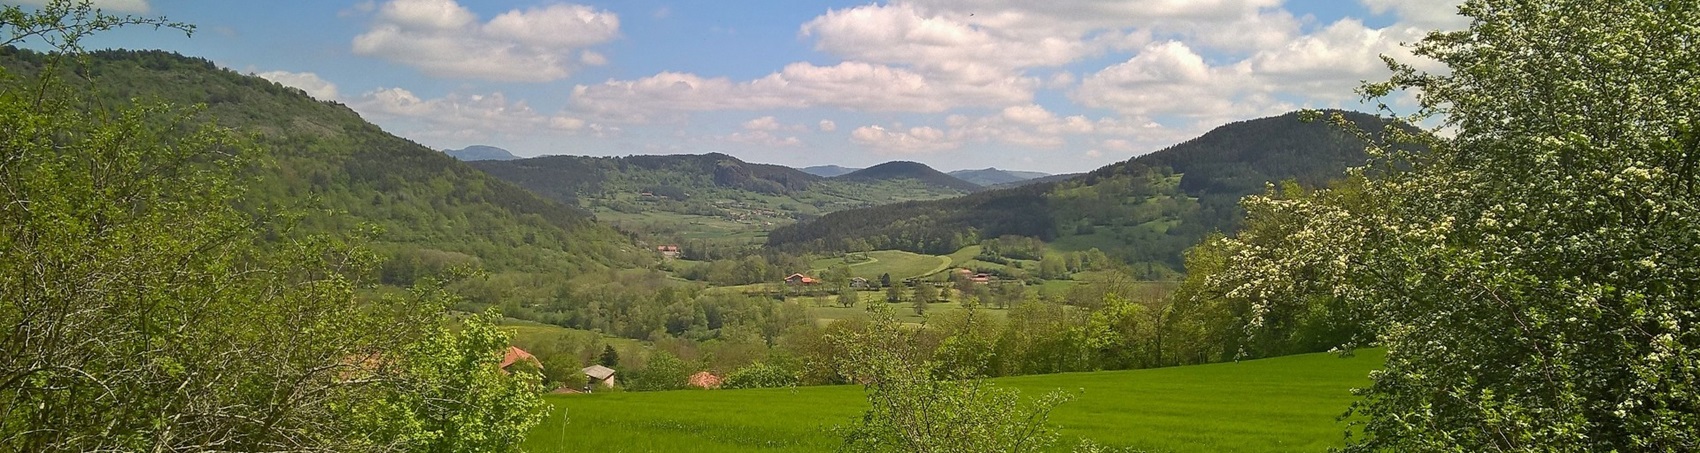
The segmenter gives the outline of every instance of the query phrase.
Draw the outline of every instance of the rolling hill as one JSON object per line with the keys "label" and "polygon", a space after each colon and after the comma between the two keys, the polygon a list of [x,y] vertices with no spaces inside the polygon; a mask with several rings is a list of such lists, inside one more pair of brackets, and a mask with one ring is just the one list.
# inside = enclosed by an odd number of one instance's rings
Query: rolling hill
{"label": "rolling hill", "polygon": [[988,187],[1003,184],[1013,183],[1049,176],[1049,174],[1038,172],[1001,170],[996,168],[987,168],[978,170],[959,170],[946,173],[952,176],[978,185]]}
{"label": "rolling hill", "polygon": [[801,168],[801,171],[811,174],[824,177],[832,177],[847,174],[861,169],[859,168],[849,168],[836,165],[824,165],[820,166],[813,166]]}
{"label": "rolling hill", "polygon": [[[139,102],[164,102],[177,105],[204,104],[203,117],[233,130],[269,155],[251,168],[245,201],[254,211],[293,210],[303,215],[294,231],[278,225],[278,234],[327,233],[350,236],[367,224],[381,231],[372,239],[372,247],[384,255],[383,282],[403,285],[452,263],[477,263],[493,271],[544,272],[567,276],[588,270],[630,266],[646,258],[632,253],[631,242],[583,210],[549,201],[477,170],[445,154],[385,132],[340,103],[316,101],[300,90],[218,67],[210,61],[161,51],[102,51],[89,53],[75,83],[87,84],[92,108],[115,108]],[[45,57],[32,51],[0,47],[0,63],[23,75],[41,70]]]}
{"label": "rolling hill", "polygon": [[[1064,251],[1097,249],[1155,273],[1160,267],[1179,271],[1182,251],[1212,231],[1232,232],[1241,218],[1237,200],[1246,195],[1262,192],[1268,182],[1293,179],[1312,188],[1340,176],[1344,168],[1367,161],[1360,139],[1324,122],[1305,122],[1295,113],[1228,124],[1186,142],[1068,179],[986,191],[951,199],[902,203],[830,214],[817,220],[777,229],[769,234],[768,246],[794,250],[840,250],[848,239],[865,241],[876,249],[896,249],[943,255],[981,239],[1010,235],[1037,237]],[[1352,112],[1340,112],[1366,130],[1377,132],[1387,125],[1375,116]]]}
{"label": "rolling hill", "polygon": [[445,150],[444,153],[459,160],[466,161],[497,160],[512,160],[520,158],[504,149],[492,146],[480,145],[473,145],[457,150]]}
{"label": "rolling hill", "polygon": [[843,181],[875,182],[880,181],[910,180],[917,181],[927,186],[971,192],[982,190],[981,186],[938,171],[924,164],[907,161],[894,161],[877,165],[835,177],[832,179]]}
{"label": "rolling hill", "polygon": [[[730,155],[712,153],[697,155],[602,157],[580,156],[548,156],[518,160],[471,162],[472,166],[548,198],[581,207],[647,241],[662,243],[698,240],[745,244],[758,240],[772,228],[836,211],[903,201],[937,199],[969,193],[963,182],[946,180],[946,186],[932,185],[921,179],[896,175],[825,178],[784,166],[745,162]],[[950,178],[939,172],[917,171],[921,178]]]}

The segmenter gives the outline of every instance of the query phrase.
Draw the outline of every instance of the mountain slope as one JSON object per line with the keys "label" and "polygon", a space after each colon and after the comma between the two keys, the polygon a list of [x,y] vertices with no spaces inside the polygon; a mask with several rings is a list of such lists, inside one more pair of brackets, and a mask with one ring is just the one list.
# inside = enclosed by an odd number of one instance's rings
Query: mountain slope
{"label": "mountain slope", "polygon": [[[516,186],[488,176],[444,154],[382,131],[339,103],[316,101],[300,90],[220,68],[208,60],[155,51],[99,51],[87,56],[88,89],[100,107],[126,105],[132,99],[181,105],[203,103],[205,117],[251,138],[252,143],[269,152],[269,159],[253,167],[245,202],[257,210],[280,207],[305,210],[298,233],[352,234],[366,224],[380,228],[372,246],[386,256],[384,281],[401,285],[450,264],[476,262],[493,271],[533,271],[570,274],[585,270],[628,265],[641,257],[628,254],[630,241],[598,222],[585,211],[545,200]],[[24,50],[0,49],[0,63],[25,74],[40,70],[44,58],[40,54]]]}
{"label": "mountain slope", "polygon": [[[1245,195],[1262,192],[1268,182],[1292,179],[1314,187],[1339,176],[1345,167],[1367,161],[1361,140],[1323,122],[1302,122],[1295,112],[1280,116],[1226,124],[1200,137],[1157,152],[1112,165],[1070,179],[988,191],[952,199],[906,203],[833,213],[814,221],[777,229],[769,235],[768,246],[800,250],[838,250],[850,239],[861,239],[876,248],[892,248],[927,253],[947,253],[981,239],[1009,235],[1038,237],[1065,251],[1096,248],[1128,262],[1179,270],[1182,251],[1211,231],[1234,231],[1241,217],[1237,201]],[[1344,112],[1347,117],[1369,131],[1380,131],[1386,124],[1374,115]]]}
{"label": "mountain slope", "polygon": [[930,186],[972,192],[983,190],[981,186],[938,171],[924,164],[907,161],[894,161],[877,165],[832,178],[843,181],[869,181],[914,180]]}
{"label": "mountain slope", "polygon": [[519,158],[505,149],[492,146],[480,145],[473,145],[457,150],[445,150],[444,153],[461,161],[502,160],[513,160]]}
{"label": "mountain slope", "polygon": [[801,168],[801,171],[818,176],[827,177],[834,177],[850,173],[861,169],[859,168],[849,168],[836,165],[824,165],[820,166],[813,166]]}
{"label": "mountain slope", "polygon": [[659,243],[681,243],[697,239],[741,244],[760,239],[771,228],[835,211],[909,200],[936,199],[960,195],[968,191],[930,186],[912,178],[855,180],[827,179],[787,167],[746,162],[722,153],[695,155],[639,156],[614,157],[552,156],[506,161],[478,161],[470,165],[549,198],[582,207],[642,239]]}
{"label": "mountain slope", "polygon": [[1014,171],[1002,170],[995,168],[988,168],[977,170],[959,170],[946,173],[952,176],[982,186],[988,187],[996,185],[1012,183],[1049,176],[1049,174],[1038,172]]}

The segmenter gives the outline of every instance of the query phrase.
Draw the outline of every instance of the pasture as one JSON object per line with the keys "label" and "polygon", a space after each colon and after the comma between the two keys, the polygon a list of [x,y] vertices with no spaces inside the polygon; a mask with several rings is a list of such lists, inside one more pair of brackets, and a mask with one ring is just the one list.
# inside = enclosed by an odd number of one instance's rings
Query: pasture
{"label": "pasture", "polygon": [[[1056,451],[1063,451],[1085,437],[1102,444],[1156,452],[1248,452],[1321,451],[1343,444],[1344,425],[1336,420],[1354,399],[1348,389],[1368,384],[1367,373],[1381,365],[1384,353],[1370,349],[1348,359],[1325,353],[1238,362],[1158,369],[1026,376],[995,379],[997,385],[1014,387],[1030,397],[1059,388],[1077,394],[1076,400],[1058,407],[1051,418],[1064,435]],[[832,386],[788,389],[700,390],[643,393],[629,392],[550,396],[551,413],[531,434],[524,447],[531,452],[596,451],[606,453],[629,452],[831,452],[839,444],[833,427],[849,425],[867,404],[859,386]]]}
{"label": "pasture", "polygon": [[879,250],[865,253],[869,260],[851,263],[847,263],[841,258],[827,258],[814,261],[811,265],[816,275],[831,266],[847,264],[853,277],[860,277],[876,281],[880,275],[889,273],[894,282],[908,278],[930,275],[947,269],[950,264],[950,258],[942,256],[926,255],[896,250]]}

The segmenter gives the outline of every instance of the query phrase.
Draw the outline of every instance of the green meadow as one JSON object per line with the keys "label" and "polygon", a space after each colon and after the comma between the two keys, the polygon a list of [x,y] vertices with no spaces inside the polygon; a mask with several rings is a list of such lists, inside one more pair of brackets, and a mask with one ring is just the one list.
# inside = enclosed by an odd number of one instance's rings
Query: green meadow
{"label": "green meadow", "polygon": [[[1143,370],[1023,376],[995,379],[997,385],[1018,388],[1028,397],[1059,389],[1077,394],[1074,400],[1057,408],[1051,419],[1064,435],[1056,450],[1062,452],[1085,437],[1100,444],[1153,452],[1250,452],[1319,451],[1342,445],[1347,426],[1337,420],[1353,400],[1350,389],[1368,384],[1367,374],[1383,362],[1383,352],[1369,349],[1347,359],[1330,354],[1312,354],[1230,363]],[[866,406],[862,391],[855,385],[774,389],[650,392],[614,392],[585,395],[555,395],[547,398],[552,412],[530,435],[524,447],[533,452],[803,452],[831,452],[839,445],[833,429],[850,424]]]}
{"label": "green meadow", "polygon": [[817,273],[834,265],[847,265],[853,276],[873,280],[884,274],[889,274],[894,281],[900,281],[905,278],[926,276],[946,270],[950,264],[950,259],[942,256],[926,255],[896,250],[882,250],[856,254],[860,256],[866,256],[869,260],[850,263],[846,263],[843,258],[829,258],[817,260],[810,264],[815,268],[811,271]]}

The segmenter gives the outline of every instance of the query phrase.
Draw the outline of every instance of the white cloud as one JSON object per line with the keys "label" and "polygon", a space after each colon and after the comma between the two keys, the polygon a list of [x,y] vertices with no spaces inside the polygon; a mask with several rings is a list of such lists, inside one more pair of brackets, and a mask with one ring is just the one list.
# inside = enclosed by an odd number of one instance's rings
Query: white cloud
{"label": "white cloud", "polygon": [[267,71],[255,74],[260,77],[283,85],[301,89],[314,98],[321,100],[337,100],[339,96],[336,85],[323,79],[314,73],[308,72]]}
{"label": "white cloud", "polygon": [[851,141],[865,147],[872,148],[876,153],[887,154],[905,154],[926,153],[954,149],[960,147],[961,143],[949,139],[943,131],[930,127],[915,127],[904,130],[890,130],[878,125],[858,127],[851,134]]}
{"label": "white cloud", "polygon": [[568,77],[579,63],[592,65],[606,63],[605,57],[592,52],[578,53],[584,48],[610,41],[619,35],[619,19],[614,13],[580,5],[558,4],[506,12],[485,23],[479,23],[476,14],[452,0],[391,0],[378,8],[372,27],[353,40],[353,51],[358,54],[377,57],[414,67],[430,75],[442,77],[535,82],[556,80]]}
{"label": "white cloud", "polygon": [[[151,9],[148,0],[93,0],[92,5],[96,8],[107,12],[122,13],[146,13]],[[39,7],[47,4],[49,0],[15,0],[12,2],[8,2],[22,5]]]}
{"label": "white cloud", "polygon": [[725,140],[732,142],[769,147],[792,147],[804,144],[799,138],[793,136],[781,137],[777,136],[766,130],[749,130],[741,132],[735,132],[725,137]]}
{"label": "white cloud", "polygon": [[1425,29],[1455,30],[1466,28],[1469,23],[1469,19],[1458,14],[1458,8],[1464,0],[1432,0],[1418,1],[1396,0],[1360,0],[1372,13],[1380,15],[1393,12],[1403,24]]}
{"label": "white cloud", "polygon": [[616,135],[622,130],[564,114],[546,115],[537,112],[522,100],[510,100],[504,93],[476,94],[451,94],[440,98],[424,99],[408,90],[400,88],[381,88],[364,94],[349,103],[352,107],[364,115],[408,123],[402,128],[412,128],[412,133],[428,137],[483,138],[501,134],[527,134],[546,129],[572,133],[583,132],[598,136]]}
{"label": "white cloud", "polygon": [[631,121],[645,121],[662,114],[695,111],[822,107],[835,107],[863,111],[939,112],[962,106],[1002,106],[1030,100],[1035,85],[1031,79],[1013,78],[982,85],[940,82],[901,68],[860,62],[846,62],[831,66],[817,66],[810,63],[793,63],[770,75],[746,82],[735,82],[726,78],[705,78],[689,73],[664,72],[650,77],[627,81],[609,81],[595,85],[580,85],[574,88],[573,102],[579,108],[608,117]]}
{"label": "white cloud", "polygon": [[818,124],[818,129],[823,132],[832,132],[836,131],[837,127],[836,123],[830,120],[821,120]]}
{"label": "white cloud", "polygon": [[782,127],[774,116],[765,116],[760,118],[752,119],[742,124],[744,129],[754,131],[775,131]]}

